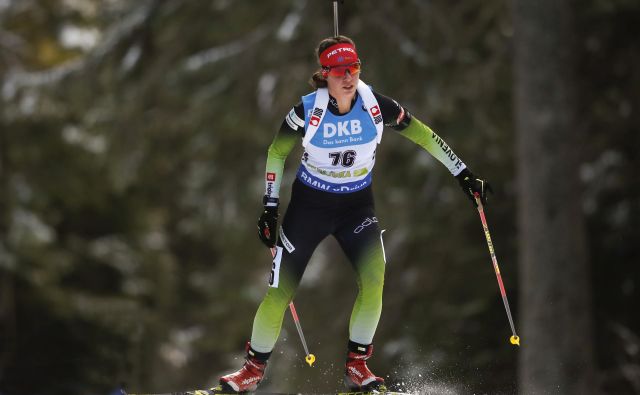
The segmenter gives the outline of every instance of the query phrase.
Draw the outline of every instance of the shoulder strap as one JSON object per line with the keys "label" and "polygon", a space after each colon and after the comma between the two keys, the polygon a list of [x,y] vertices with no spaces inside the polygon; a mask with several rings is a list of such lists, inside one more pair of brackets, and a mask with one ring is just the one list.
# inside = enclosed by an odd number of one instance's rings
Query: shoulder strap
{"label": "shoulder strap", "polygon": [[302,142],[303,147],[306,147],[315,134],[318,128],[322,121],[327,110],[327,107],[329,100],[328,88],[319,88],[316,92],[315,102],[314,103],[312,112],[309,117],[309,122],[305,134],[304,138]]}
{"label": "shoulder strap", "polygon": [[357,88],[358,92],[362,98],[367,111],[373,122],[376,128],[377,134],[377,143],[380,144],[384,127],[382,114],[377,101],[370,87],[360,79]]}

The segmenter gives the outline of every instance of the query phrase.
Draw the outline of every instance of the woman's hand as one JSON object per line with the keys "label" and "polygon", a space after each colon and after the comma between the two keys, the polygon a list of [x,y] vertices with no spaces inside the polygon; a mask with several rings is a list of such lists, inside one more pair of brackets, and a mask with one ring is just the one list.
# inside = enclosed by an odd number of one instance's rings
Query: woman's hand
{"label": "woman's hand", "polygon": [[272,248],[275,246],[277,238],[277,223],[279,215],[278,214],[278,204],[276,200],[276,204],[267,206],[265,204],[264,210],[259,219],[257,225],[259,238],[267,247]]}
{"label": "woman's hand", "polygon": [[489,183],[481,178],[476,176],[466,168],[460,173],[456,177],[465,195],[473,202],[474,206],[478,206],[475,199],[475,192],[479,195],[482,204],[485,205],[487,202],[488,192],[493,193],[492,189]]}

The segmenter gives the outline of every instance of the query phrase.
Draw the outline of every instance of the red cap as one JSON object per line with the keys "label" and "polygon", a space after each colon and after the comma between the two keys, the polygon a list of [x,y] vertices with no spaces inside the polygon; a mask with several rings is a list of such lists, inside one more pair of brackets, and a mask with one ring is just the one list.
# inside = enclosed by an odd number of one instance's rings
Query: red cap
{"label": "red cap", "polygon": [[331,46],[324,50],[320,55],[320,64],[324,67],[329,67],[352,64],[358,62],[358,57],[354,45],[347,43],[339,43]]}

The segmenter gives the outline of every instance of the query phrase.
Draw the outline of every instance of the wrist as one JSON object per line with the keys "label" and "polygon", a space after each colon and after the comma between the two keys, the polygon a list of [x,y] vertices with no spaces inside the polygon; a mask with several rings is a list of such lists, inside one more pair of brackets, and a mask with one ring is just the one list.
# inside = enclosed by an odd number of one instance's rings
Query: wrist
{"label": "wrist", "polygon": [[457,179],[459,180],[457,181],[462,181],[466,179],[466,178],[473,179],[474,177],[473,173],[467,168],[464,168],[459,174],[454,177]]}
{"label": "wrist", "polygon": [[265,208],[270,207],[272,207],[277,208],[279,204],[279,199],[275,197],[272,197],[265,195],[264,194],[262,202],[265,207]]}

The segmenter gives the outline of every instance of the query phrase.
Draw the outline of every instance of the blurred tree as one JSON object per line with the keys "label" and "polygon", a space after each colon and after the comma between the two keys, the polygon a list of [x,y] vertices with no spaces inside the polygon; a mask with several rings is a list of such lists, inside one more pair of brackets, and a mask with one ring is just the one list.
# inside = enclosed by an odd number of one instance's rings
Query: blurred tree
{"label": "blurred tree", "polygon": [[522,344],[519,391],[524,394],[539,393],[587,394],[596,393],[589,268],[586,244],[586,229],[581,204],[581,189],[578,170],[581,162],[581,141],[583,134],[578,121],[576,66],[576,31],[572,1],[539,1],[515,0],[514,5],[515,88],[519,201],[520,281],[521,286]]}

